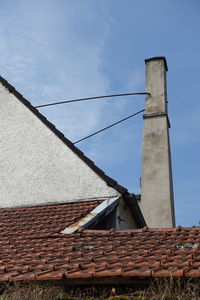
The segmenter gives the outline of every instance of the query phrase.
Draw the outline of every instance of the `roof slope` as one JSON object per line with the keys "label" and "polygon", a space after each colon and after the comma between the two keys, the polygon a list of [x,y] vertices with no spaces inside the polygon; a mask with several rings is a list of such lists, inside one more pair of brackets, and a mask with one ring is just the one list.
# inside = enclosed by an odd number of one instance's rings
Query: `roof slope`
{"label": "roof slope", "polygon": [[15,208],[6,208],[0,209],[0,241],[6,238],[7,240],[19,238],[31,239],[41,237],[48,238],[46,237],[51,237],[52,234],[58,233],[67,227],[81,219],[87,215],[95,208],[105,200],[91,200],[93,201],[74,202],[62,204],[49,205],[35,206]]}
{"label": "roof slope", "polygon": [[[141,277],[160,276],[179,276],[200,277],[200,228],[151,229],[146,228],[134,230],[118,231],[108,231],[86,230],[81,232],[68,235],[58,233],[62,227],[60,221],[63,210],[74,218],[78,215],[78,204],[69,204],[54,207],[54,212],[46,211],[47,207],[13,210],[1,210],[1,222],[0,229],[2,233],[0,240],[1,249],[0,256],[0,281],[33,280],[44,280],[65,279],[73,282],[88,279],[87,283],[93,280],[97,282],[102,279],[111,282],[115,279],[122,280]],[[82,211],[86,212],[87,208],[90,210],[95,203],[84,202]],[[41,224],[35,220],[36,213],[41,220]],[[54,214],[55,220],[51,222],[51,214]],[[47,215],[50,215],[47,222],[44,221]],[[26,219],[30,225],[26,225]],[[18,217],[20,218],[17,224]]]}
{"label": "roof slope", "polygon": [[30,102],[24,98],[22,94],[21,94],[11,85],[1,76],[0,77],[0,83],[9,90],[10,94],[11,93],[20,101],[40,119],[56,136],[60,139],[85,163],[99,176],[107,183],[107,185],[113,188],[118,192],[123,194],[127,193],[127,189],[118,184],[117,182],[110,177],[106,175],[103,171],[94,164],[94,162],[84,155],[84,153],[77,148],[70,140],[65,137],[63,133],[58,130],[52,123],[48,121],[46,117],[39,112],[34,106],[32,106]]}

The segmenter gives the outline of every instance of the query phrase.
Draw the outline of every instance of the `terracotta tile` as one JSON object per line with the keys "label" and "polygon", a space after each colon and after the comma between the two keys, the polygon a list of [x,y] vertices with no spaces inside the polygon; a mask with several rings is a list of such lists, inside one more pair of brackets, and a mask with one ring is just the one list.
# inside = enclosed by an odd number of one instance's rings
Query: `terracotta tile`
{"label": "terracotta tile", "polygon": [[195,268],[196,267],[191,267],[185,270],[185,276],[188,277],[200,277],[200,268],[199,267]]}
{"label": "terracotta tile", "polygon": [[[108,257],[105,256],[104,255],[102,256],[94,256],[93,259],[94,262],[99,262],[99,263],[103,261],[104,262],[105,261],[105,257],[106,257],[106,260],[109,261]],[[119,259],[115,257],[114,260],[111,261],[118,261]]]}
{"label": "terracotta tile", "polygon": [[5,273],[4,274],[0,274],[0,281],[8,281],[9,279],[9,275]]}
{"label": "terracotta tile", "polygon": [[177,266],[175,267],[169,268],[169,272],[170,271],[172,276],[175,276],[180,277],[184,276],[184,272],[186,268],[187,267],[180,268],[182,267]]}
{"label": "terracotta tile", "polygon": [[25,273],[19,273],[15,275],[14,275],[10,278],[9,279],[13,281],[17,281],[28,280],[35,280],[35,276],[36,274],[32,272],[27,272]]}
{"label": "terracotta tile", "polygon": [[175,268],[159,268],[155,270],[153,270],[152,275],[152,276],[157,277],[164,277],[179,276],[179,277],[184,275],[184,269],[180,269],[173,267]]}
{"label": "terracotta tile", "polygon": [[133,260],[134,259],[135,260],[134,256],[132,255],[119,255],[119,261],[129,262]]}
{"label": "terracotta tile", "polygon": [[151,276],[152,272],[150,268],[144,267],[140,267],[138,268],[124,268],[123,271],[123,276],[126,277],[131,277],[135,276],[133,277],[144,276]]}
{"label": "terracotta tile", "polygon": [[0,272],[6,272],[6,267],[4,266],[0,266]]}
{"label": "terracotta tile", "polygon": [[[119,261],[117,262],[108,262],[106,267],[104,268],[111,268],[124,267],[124,263],[123,263]],[[131,265],[131,262],[130,263]]]}
{"label": "terracotta tile", "polygon": [[135,268],[139,267],[152,268],[157,268],[161,266],[161,262],[155,261],[143,261],[141,262],[135,262]]}
{"label": "terracotta tile", "polygon": [[193,261],[191,263],[190,261],[190,266],[193,268],[200,268],[200,261],[197,262]]}
{"label": "terracotta tile", "polygon": [[65,274],[66,278],[89,278],[93,276],[93,270],[91,269],[88,269],[84,270],[80,270],[76,271],[72,270],[67,272],[65,270]]}
{"label": "terracotta tile", "polygon": [[168,268],[172,267],[183,268],[188,267],[190,266],[190,262],[188,261],[183,262],[179,262],[173,261],[174,262],[170,261],[172,262],[161,262],[161,266],[164,268]]}
{"label": "terracotta tile", "polygon": [[[18,234],[19,231],[24,234],[33,232],[35,233],[38,231],[41,235],[41,232],[58,232],[57,229],[60,224],[63,229],[68,226],[68,224],[76,219],[84,216],[102,202],[102,200],[94,201],[81,203],[70,203],[53,205],[33,207],[30,209],[29,207],[23,208],[8,209],[6,213],[5,213],[4,209],[0,209],[1,214],[0,217],[0,222],[8,224],[2,229],[6,230],[8,229],[10,233]],[[13,224],[17,225],[12,227],[9,225],[15,225]],[[68,218],[65,217],[68,216]],[[54,225],[57,224],[57,226]]]}
{"label": "terracotta tile", "polygon": [[118,276],[122,275],[122,268],[116,267],[117,268],[107,269],[102,269],[104,268],[99,269],[95,269],[94,272],[93,276],[96,277],[101,277],[114,276]]}
{"label": "terracotta tile", "polygon": [[36,280],[56,280],[64,278],[65,274],[65,271],[64,270],[60,270],[58,271],[47,271],[41,272],[37,274],[36,275]]}
{"label": "terracotta tile", "polygon": [[[99,202],[95,203],[82,203],[45,206],[14,209],[0,209],[0,220],[4,225],[1,229],[0,245],[1,249],[0,258],[0,280],[33,280],[36,278],[39,280],[58,279],[62,277],[64,273],[71,278],[88,278],[94,276],[100,277],[109,276],[185,276],[199,276],[200,270],[200,247],[188,249],[177,249],[176,245],[181,241],[184,243],[200,243],[200,229],[193,228],[187,229],[182,228],[174,229],[154,229],[115,231],[87,230],[83,232],[70,235],[64,235],[59,233],[60,228],[67,226],[71,222],[95,207]],[[95,245],[94,249],[73,251],[77,246],[90,245]]]}
{"label": "terracotta tile", "polygon": [[10,267],[12,266],[7,266],[6,271],[6,272],[10,273],[9,272],[17,271],[20,272],[25,271],[23,272],[28,272],[29,270],[29,266],[27,265],[19,265],[21,264],[17,265]]}
{"label": "terracotta tile", "polygon": [[83,269],[99,268],[105,268],[105,269],[107,268],[109,264],[105,261],[99,261],[101,262],[96,262],[84,263],[84,262],[80,264],[80,268]]}
{"label": "terracotta tile", "polygon": [[152,271],[152,276],[157,277],[167,277],[171,276],[171,273],[167,270],[169,269],[158,268]]}

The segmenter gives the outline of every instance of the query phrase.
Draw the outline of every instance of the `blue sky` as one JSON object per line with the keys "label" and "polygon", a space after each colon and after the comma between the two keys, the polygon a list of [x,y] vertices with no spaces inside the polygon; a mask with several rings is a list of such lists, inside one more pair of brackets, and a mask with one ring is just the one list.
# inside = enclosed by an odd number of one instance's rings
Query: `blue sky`
{"label": "blue sky", "polygon": [[[0,0],[1,5],[0,16],[0,74],[12,84],[34,105],[66,99],[116,93],[145,91],[145,68],[144,59],[156,56],[165,56],[168,63],[168,89],[169,111],[174,184],[176,217],[177,225],[191,226],[200,222],[200,207],[199,203],[200,181],[199,155],[200,151],[200,100],[199,96],[200,76],[200,62],[199,58],[200,48],[199,30],[200,26],[200,0],[139,0],[42,0]],[[113,178],[133,192],[140,193],[139,180],[141,173],[141,151],[143,120],[141,115],[77,145],[82,150]],[[130,114],[144,108],[144,96],[139,96],[78,103],[40,109],[67,137],[74,141]]]}

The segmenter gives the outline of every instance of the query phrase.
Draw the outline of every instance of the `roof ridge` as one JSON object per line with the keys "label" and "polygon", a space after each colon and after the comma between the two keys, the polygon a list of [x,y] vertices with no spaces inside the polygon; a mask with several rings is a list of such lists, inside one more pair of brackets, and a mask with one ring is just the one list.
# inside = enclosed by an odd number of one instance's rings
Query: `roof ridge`
{"label": "roof ridge", "polygon": [[104,171],[95,165],[95,163],[91,160],[80,150],[67,138],[65,136],[61,131],[57,129],[53,123],[52,123],[42,114],[26,99],[24,98],[22,94],[17,91],[14,86],[13,86],[6,80],[1,76],[0,77],[0,81],[4,87],[8,89],[10,93],[14,94],[16,98],[20,101],[38,117],[55,135],[60,139],[84,162],[100,177],[105,181],[107,185],[113,188],[118,192],[122,194],[124,194],[128,192],[128,190],[124,187],[120,185],[112,178],[106,175]]}

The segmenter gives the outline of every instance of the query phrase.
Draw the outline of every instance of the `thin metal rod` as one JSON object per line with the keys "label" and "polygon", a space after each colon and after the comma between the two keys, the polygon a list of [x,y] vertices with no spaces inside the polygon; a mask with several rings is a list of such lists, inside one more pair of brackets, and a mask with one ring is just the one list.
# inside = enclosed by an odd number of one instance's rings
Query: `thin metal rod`
{"label": "thin metal rod", "polygon": [[107,95],[91,97],[83,98],[76,99],[63,101],[59,102],[50,103],[46,104],[43,104],[35,106],[35,108],[39,108],[44,107],[56,105],[69,103],[82,101],[98,99],[102,98],[119,97],[123,96],[140,95],[149,95],[151,94],[146,92],[142,92],[140,93],[131,93],[117,94]]}
{"label": "thin metal rod", "polygon": [[142,110],[141,110],[131,115],[130,115],[127,117],[108,126],[89,135],[79,140],[78,140],[72,144],[76,144],[95,135],[112,127],[132,117],[145,111],[145,109],[144,109]]}

